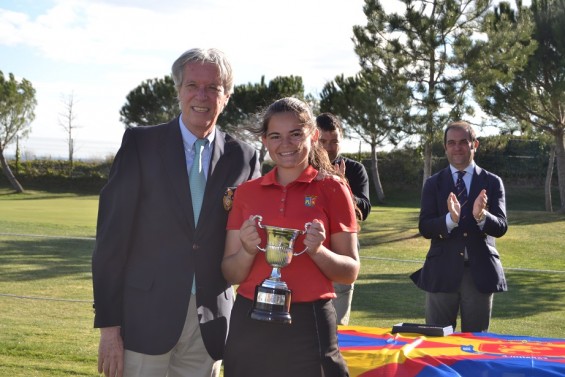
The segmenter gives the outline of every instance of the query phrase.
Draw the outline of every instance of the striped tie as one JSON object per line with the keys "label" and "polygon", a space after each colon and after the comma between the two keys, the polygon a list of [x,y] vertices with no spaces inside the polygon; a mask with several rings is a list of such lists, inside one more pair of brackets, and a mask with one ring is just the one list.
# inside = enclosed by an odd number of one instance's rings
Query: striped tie
{"label": "striped tie", "polygon": [[468,201],[468,198],[466,186],[462,176],[464,176],[466,172],[464,171],[459,171],[457,172],[458,176],[455,187],[456,195],[459,202],[461,206],[461,219],[465,218],[465,216],[464,212],[467,212],[464,208]]}
{"label": "striped tie", "polygon": [[202,165],[202,160],[201,156],[204,147],[207,142],[207,139],[197,139],[193,148],[195,152],[193,163],[190,171],[189,180],[192,201],[195,226],[198,222],[200,212],[202,205],[206,182],[206,179]]}

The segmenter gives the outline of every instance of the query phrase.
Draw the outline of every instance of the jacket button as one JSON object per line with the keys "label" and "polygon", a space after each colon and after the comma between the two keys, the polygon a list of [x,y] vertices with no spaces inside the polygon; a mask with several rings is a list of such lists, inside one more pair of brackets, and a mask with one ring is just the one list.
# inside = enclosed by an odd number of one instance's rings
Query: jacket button
{"label": "jacket button", "polygon": [[462,236],[467,237],[468,235],[468,233],[466,232],[462,234],[464,235]]}
{"label": "jacket button", "polygon": [[193,251],[194,250],[198,250],[199,249],[199,245],[196,243],[195,242],[192,246]]}

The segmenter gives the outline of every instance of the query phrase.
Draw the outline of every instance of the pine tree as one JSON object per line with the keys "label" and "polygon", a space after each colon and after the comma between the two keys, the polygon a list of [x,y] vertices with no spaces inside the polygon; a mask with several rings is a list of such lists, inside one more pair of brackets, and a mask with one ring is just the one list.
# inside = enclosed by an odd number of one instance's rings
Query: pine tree
{"label": "pine tree", "polygon": [[[511,22],[518,32],[528,32],[527,36],[522,35],[521,43],[536,52],[532,54],[506,56],[508,60],[526,59],[527,63],[524,69],[510,77],[500,70],[498,75],[486,77],[481,73],[490,69],[491,63],[479,58],[473,65],[473,84],[475,88],[475,98],[485,112],[492,115],[505,122],[518,121],[552,137],[554,142],[560,198],[560,211],[565,213],[565,40],[565,0],[533,0],[530,9],[520,8],[518,14],[502,4],[493,17],[485,22],[484,31],[492,34],[506,22]],[[503,47],[496,50],[489,46],[478,44],[475,53],[478,57],[504,51]],[[523,25],[530,16],[533,17],[534,27],[533,31]]]}
{"label": "pine tree", "polygon": [[419,136],[423,147],[424,158],[423,179],[425,180],[431,175],[432,161],[432,147],[434,140],[441,138],[442,130],[450,120],[460,119],[465,115],[472,116],[475,110],[468,103],[470,84],[464,74],[464,68],[459,57],[465,52],[455,51],[455,46],[466,46],[459,41],[469,39],[479,30],[482,19],[492,4],[492,0],[433,0],[425,1],[401,0],[404,6],[404,13],[387,13],[379,0],[365,0],[364,12],[368,18],[366,26],[354,26],[354,36],[355,52],[359,56],[361,67],[366,70],[383,71],[384,61],[392,61],[401,76],[405,78],[410,89],[411,108],[407,124],[412,127]]}

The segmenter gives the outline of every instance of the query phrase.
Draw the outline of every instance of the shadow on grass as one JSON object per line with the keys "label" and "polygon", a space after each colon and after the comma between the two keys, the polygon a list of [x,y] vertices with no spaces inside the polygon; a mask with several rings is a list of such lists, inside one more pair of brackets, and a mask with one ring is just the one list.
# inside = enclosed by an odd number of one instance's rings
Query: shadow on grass
{"label": "shadow on grass", "polygon": [[422,237],[419,233],[409,232],[413,229],[406,228],[408,229],[399,230],[398,232],[381,232],[381,234],[369,235],[363,235],[360,240],[362,246],[371,246],[376,247],[379,245],[387,244],[391,244],[408,240],[422,238]]}
{"label": "shadow on grass", "polygon": [[[424,318],[424,304],[425,292],[416,287],[409,278],[409,273],[393,274],[362,274],[355,285],[355,292],[352,305],[356,311],[363,311],[367,317],[378,320],[387,319],[394,321],[400,321],[404,318]],[[565,274],[560,274],[514,271],[506,272],[509,291],[495,294],[493,316],[500,318],[523,318],[533,316],[539,313],[546,313],[552,311],[561,311],[565,297]],[[414,270],[420,267],[415,266]]]}
{"label": "shadow on grass", "polygon": [[[392,321],[400,321],[404,318],[411,317],[419,317],[424,318],[424,292],[415,287],[405,272],[401,274],[361,274],[355,285],[352,307],[357,311],[364,311],[366,317],[377,320],[388,319]],[[363,281],[372,281],[366,283]]]}
{"label": "shadow on grass", "polygon": [[508,218],[509,226],[516,225],[548,224],[558,222],[565,222],[565,214],[557,212],[553,212],[551,213],[547,212],[533,211],[511,211],[507,213]]}
{"label": "shadow on grass", "polygon": [[83,275],[88,279],[91,269],[91,256],[94,245],[94,240],[65,239],[61,238],[38,238],[27,240],[0,240],[0,282],[17,281],[28,281],[41,280],[66,276]]}
{"label": "shadow on grass", "polygon": [[538,313],[562,310],[563,304],[565,301],[565,274],[544,273],[540,273],[525,271],[508,271],[507,269],[506,274],[509,290],[501,294],[495,295],[494,311],[496,312],[496,316],[501,317],[513,318],[518,317],[527,317]]}
{"label": "shadow on grass", "polygon": [[[417,214],[406,214],[398,217],[396,221],[391,221],[389,214],[384,214],[375,214],[376,220],[364,223],[361,224],[360,237],[360,241],[362,245],[375,245],[399,242],[420,237],[418,229],[418,218]],[[379,221],[379,215],[389,216],[385,227],[383,223]]]}

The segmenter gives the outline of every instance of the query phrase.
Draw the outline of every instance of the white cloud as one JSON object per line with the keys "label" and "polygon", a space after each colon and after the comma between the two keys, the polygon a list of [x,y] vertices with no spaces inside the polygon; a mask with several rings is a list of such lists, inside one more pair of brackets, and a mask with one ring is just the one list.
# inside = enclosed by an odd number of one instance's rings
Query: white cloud
{"label": "white cloud", "polygon": [[58,124],[58,114],[64,110],[60,96],[74,92],[77,99],[77,122],[82,126],[76,131],[77,145],[83,144],[81,156],[92,157],[87,150],[95,150],[92,141],[109,144],[114,152],[120,143],[123,126],[119,121],[119,111],[128,92],[145,80],[169,74],[171,64],[184,50],[194,47],[216,47],[225,51],[231,58],[235,73],[236,84],[259,81],[263,74],[268,80],[285,75],[302,76],[306,91],[315,94],[319,93],[325,83],[340,74],[352,75],[358,71],[357,58],[353,51],[352,26],[367,22],[362,10],[364,0],[289,0],[282,2],[259,0],[166,1],[136,0],[61,0],[37,3],[24,0],[9,0],[0,5],[0,52],[3,62],[2,70],[30,80],[36,89],[38,104],[30,138],[24,145],[32,154],[43,155],[42,146],[50,138],[62,140],[63,147],[57,152],[49,150],[46,155],[66,157],[65,132]]}
{"label": "white cloud", "polygon": [[[77,102],[77,122],[81,127],[75,131],[77,152],[81,158],[104,157],[117,151],[124,128],[119,121],[119,111],[125,102],[126,95],[144,80],[169,75],[171,63],[185,50],[194,47],[214,47],[222,49],[230,56],[234,68],[236,84],[257,83],[263,74],[268,81],[277,76],[293,75],[302,77],[307,93],[318,94],[326,82],[341,74],[352,75],[358,71],[358,61],[353,49],[353,25],[365,25],[366,18],[362,10],[365,0],[288,0],[284,1],[254,0],[3,0],[0,4],[0,55],[2,59],[0,70],[31,81],[37,92],[38,105],[30,139],[22,142],[24,149],[38,156],[66,157],[65,131],[58,124],[59,115],[64,109],[60,96],[74,92]],[[403,8],[400,3],[396,0],[382,2],[388,12]]]}

